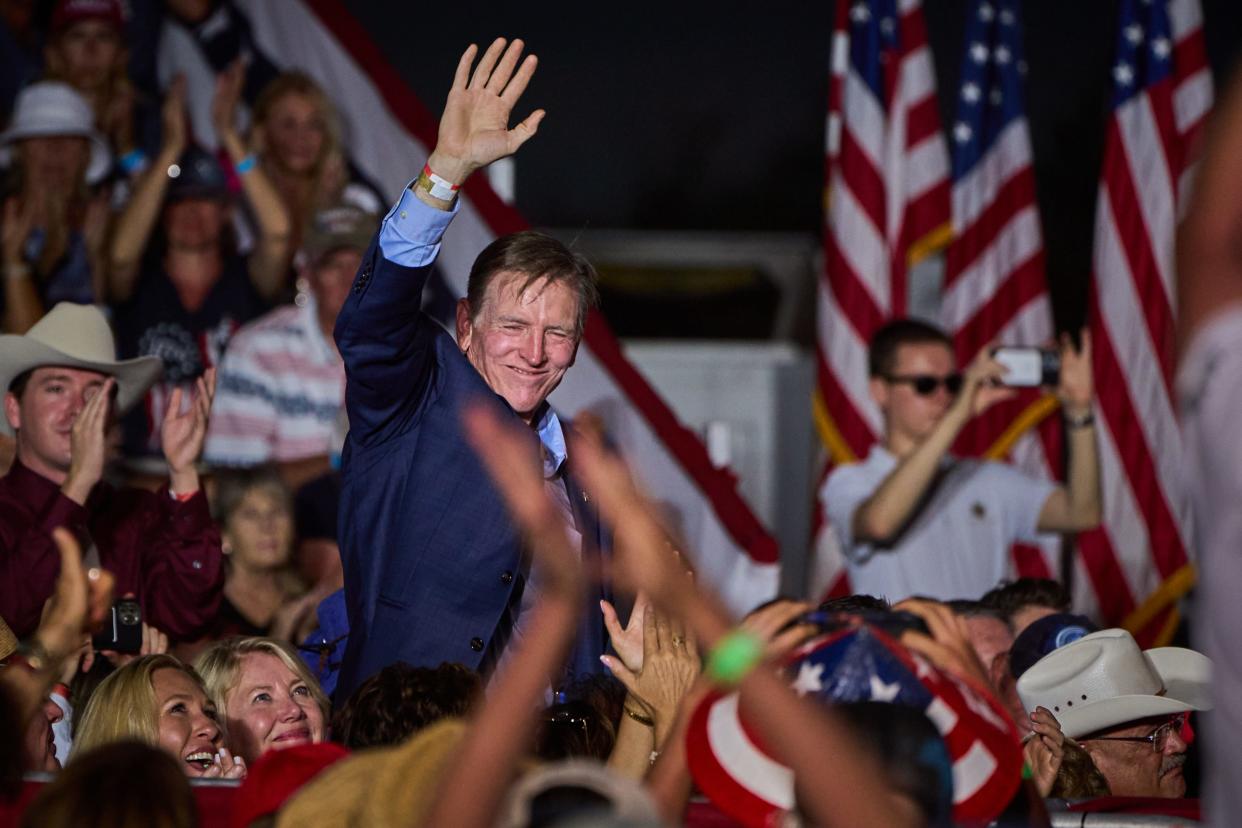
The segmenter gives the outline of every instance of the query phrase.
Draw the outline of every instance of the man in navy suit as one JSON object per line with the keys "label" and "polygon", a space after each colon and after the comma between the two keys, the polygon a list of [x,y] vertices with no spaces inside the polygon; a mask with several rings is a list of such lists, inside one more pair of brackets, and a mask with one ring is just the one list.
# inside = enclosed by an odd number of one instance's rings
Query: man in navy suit
{"label": "man in navy suit", "polygon": [[[428,666],[455,661],[487,673],[505,658],[508,645],[523,634],[524,612],[539,594],[539,579],[498,494],[463,435],[461,417],[463,406],[479,402],[526,423],[543,460],[545,485],[589,567],[603,540],[588,499],[569,475],[562,424],[546,402],[574,361],[589,308],[597,301],[594,269],[582,258],[547,236],[527,231],[499,238],[478,255],[470,273],[467,295],[456,307],[456,341],[420,308],[421,295],[444,232],[456,212],[457,188],[475,171],[514,152],[534,134],[544,114],[540,109],[509,130],[509,115],[536,67],[534,55],[521,62],[522,42],[497,39],[470,73],[477,51],[472,45],[461,58],[440,126],[437,146],[422,170],[384,220],[363,261],[334,333],[346,367],[350,432],[344,449],[340,536],[350,634],[338,685],[338,698],[345,698],[365,678],[397,660]],[[598,601],[610,597],[603,586],[584,597],[587,612],[566,676],[598,672],[607,637]]]}

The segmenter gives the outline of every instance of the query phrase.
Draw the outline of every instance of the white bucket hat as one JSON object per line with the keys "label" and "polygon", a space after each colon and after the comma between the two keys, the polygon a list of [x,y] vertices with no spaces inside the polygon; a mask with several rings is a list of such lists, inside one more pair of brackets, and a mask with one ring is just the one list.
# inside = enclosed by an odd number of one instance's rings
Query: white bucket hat
{"label": "white bucket hat", "polygon": [[1211,663],[1207,657],[1195,651],[1177,647],[1165,647],[1142,651],[1129,633],[1121,629],[1109,629],[1093,633],[1051,652],[1026,671],[1017,682],[1018,693],[1027,711],[1042,706],[1053,712],[1067,737],[1076,738],[1143,718],[1211,708],[1208,693]]}
{"label": "white bucket hat", "polygon": [[27,138],[53,136],[79,136],[87,138],[90,144],[90,157],[86,172],[87,184],[96,184],[107,175],[111,166],[111,153],[107,143],[94,127],[94,117],[88,102],[70,86],[62,82],[44,81],[27,86],[19,92],[9,128],[0,137],[0,165],[7,166],[11,163],[12,143]]}
{"label": "white bucket hat", "polygon": [[[61,366],[99,372],[116,378],[118,393],[116,405],[119,414],[136,404],[162,373],[162,361],[157,357],[150,356],[118,361],[112,332],[102,312],[94,306],[60,302],[24,335],[0,335],[0,393],[6,392],[15,378],[26,371],[43,366]],[[0,433],[13,434],[6,418],[0,417]]]}

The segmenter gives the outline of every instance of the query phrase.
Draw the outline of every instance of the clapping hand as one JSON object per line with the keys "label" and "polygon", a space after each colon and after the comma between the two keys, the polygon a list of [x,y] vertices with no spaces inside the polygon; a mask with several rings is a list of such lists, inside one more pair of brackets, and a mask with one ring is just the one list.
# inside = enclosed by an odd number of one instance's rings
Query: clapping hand
{"label": "clapping hand", "polygon": [[524,530],[533,554],[540,565],[541,577],[545,577],[548,592],[562,598],[581,597],[583,576],[578,556],[570,544],[559,512],[546,493],[534,434],[513,424],[502,422],[492,410],[482,405],[467,407],[464,413],[464,424],[468,439],[488,469],[516,524]]}
{"label": "clapping hand", "polygon": [[641,592],[636,597],[626,626],[622,628],[615,607],[608,601],[601,600],[600,604],[605,624],[612,645],[626,668],[635,673],[640,672],[643,666],[644,640],[644,619],[650,603],[645,594]]}
{"label": "clapping hand", "polygon": [[70,439],[70,466],[61,490],[65,496],[84,506],[94,487],[102,478],[107,458],[107,433],[111,417],[113,392],[116,386],[115,378],[109,377],[94,392],[79,412],[73,424]]}
{"label": "clapping hand", "polygon": [[699,675],[700,659],[696,643],[681,620],[661,612],[654,607],[648,606],[643,615],[643,648],[642,667],[637,671],[632,671],[617,657],[605,655],[600,658],[635,699],[649,711],[658,729],[662,730],[671,724],[677,712],[679,703]]}
{"label": "clapping hand", "polygon": [[[167,89],[161,111],[162,146],[161,151],[164,162],[171,163],[180,157],[187,145],[186,105],[186,78],[178,73]],[[164,171],[157,166],[156,174],[164,177]]]}
{"label": "clapping hand", "polygon": [[7,269],[14,266],[21,267],[24,263],[24,248],[33,226],[33,199],[20,200],[16,197],[10,197],[4,203],[3,211],[2,236],[0,236],[0,265]]}
{"label": "clapping hand", "polygon": [[83,634],[90,632],[102,623],[111,606],[115,580],[112,574],[99,568],[85,569],[82,564],[81,546],[71,532],[61,526],[53,530],[52,536],[60,554],[61,564],[54,592],[45,605],[35,637],[53,658],[65,658],[80,649]]}
{"label": "clapping hand", "polygon": [[545,114],[543,109],[534,111],[512,129],[508,126],[511,113],[536,69],[537,59],[531,54],[519,63],[523,48],[522,40],[514,40],[506,46],[505,38],[498,38],[487,48],[471,75],[471,67],[479,50],[476,45],[469,46],[460,59],[441,119],[436,148],[428,162],[434,173],[458,185],[474,171],[511,154],[534,135]]}
{"label": "clapping hand", "polygon": [[245,66],[240,57],[218,75],[211,106],[211,114],[213,126],[222,143],[236,131],[236,110],[240,100],[245,77]]}
{"label": "clapping hand", "polygon": [[178,386],[171,394],[161,427],[161,444],[165,458],[169,466],[171,487],[174,492],[185,494],[197,491],[199,483],[195,464],[201,454],[206,436],[211,406],[215,394],[216,374],[215,368],[209,368],[195,383],[196,389],[191,403],[186,411],[182,412],[183,390]]}
{"label": "clapping hand", "polygon": [[240,755],[234,755],[225,747],[221,746],[215,755],[211,765],[202,773],[202,778],[216,778],[240,780],[246,778],[247,768],[243,759]]}
{"label": "clapping hand", "polygon": [[607,450],[597,429],[580,427],[570,438],[570,455],[575,458],[575,468],[598,503],[603,517],[614,533],[613,562],[614,583],[650,597],[651,601],[666,611],[677,611],[690,586],[686,567],[657,518],[653,504],[637,487],[624,461]]}

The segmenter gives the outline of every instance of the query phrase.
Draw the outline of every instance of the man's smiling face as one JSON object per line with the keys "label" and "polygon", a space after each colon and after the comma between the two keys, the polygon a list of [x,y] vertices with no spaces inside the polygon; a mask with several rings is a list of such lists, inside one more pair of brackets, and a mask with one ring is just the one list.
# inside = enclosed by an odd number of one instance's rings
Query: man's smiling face
{"label": "man's smiling face", "polygon": [[457,310],[457,331],[458,345],[492,390],[504,398],[521,417],[529,422],[549,395],[560,383],[567,369],[573,364],[580,337],[577,327],[579,300],[573,288],[563,282],[541,278],[526,286],[527,274],[505,271],[496,275],[487,286],[481,308],[471,308],[466,300],[460,300]]}

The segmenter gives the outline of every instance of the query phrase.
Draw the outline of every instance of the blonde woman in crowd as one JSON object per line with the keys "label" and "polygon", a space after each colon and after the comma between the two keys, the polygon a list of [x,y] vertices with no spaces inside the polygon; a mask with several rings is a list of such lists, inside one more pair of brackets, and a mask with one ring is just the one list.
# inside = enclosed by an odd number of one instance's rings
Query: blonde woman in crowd
{"label": "blonde woman in crowd", "polygon": [[[300,234],[318,209],[341,203],[350,204],[373,214],[381,212],[384,205],[378,195],[368,185],[351,180],[350,171],[342,150],[342,127],[336,109],[324,91],[306,74],[296,71],[281,74],[264,88],[254,105],[250,141],[264,171],[278,190],[291,217],[295,234]],[[299,248],[300,235],[290,246],[291,251]]]}
{"label": "blonde woman in crowd", "polygon": [[198,657],[196,664],[216,709],[220,711],[238,759],[251,764],[268,751],[325,741],[330,703],[302,662],[287,645],[270,638],[251,637],[226,639],[215,644]]}
{"label": "blonde woman in crowd", "polygon": [[246,774],[246,764],[239,758],[235,760],[224,742],[224,732],[217,715],[216,707],[209,697],[199,676],[194,670],[170,655],[142,656],[119,669],[100,684],[81,714],[70,758],[71,763],[99,746],[125,740],[135,740],[156,746],[172,756],[188,777],[241,779]]}

